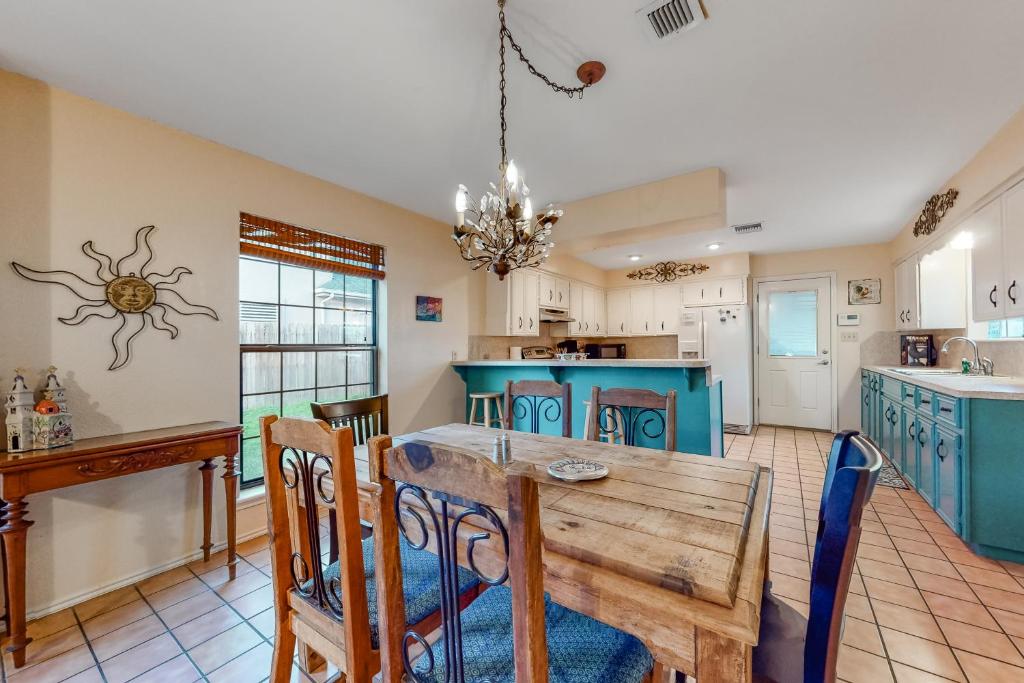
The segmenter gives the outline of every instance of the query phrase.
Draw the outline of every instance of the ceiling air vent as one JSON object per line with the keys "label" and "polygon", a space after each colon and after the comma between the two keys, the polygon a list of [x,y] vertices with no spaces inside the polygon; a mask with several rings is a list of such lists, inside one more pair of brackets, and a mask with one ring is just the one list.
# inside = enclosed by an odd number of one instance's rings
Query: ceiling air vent
{"label": "ceiling air vent", "polygon": [[733,228],[734,232],[738,234],[747,234],[759,232],[763,231],[763,225],[759,222],[753,223],[734,225]]}
{"label": "ceiling air vent", "polygon": [[647,4],[637,11],[637,17],[644,27],[647,34],[658,40],[674,37],[684,31],[703,23],[708,17],[703,5],[703,0],[657,0]]}

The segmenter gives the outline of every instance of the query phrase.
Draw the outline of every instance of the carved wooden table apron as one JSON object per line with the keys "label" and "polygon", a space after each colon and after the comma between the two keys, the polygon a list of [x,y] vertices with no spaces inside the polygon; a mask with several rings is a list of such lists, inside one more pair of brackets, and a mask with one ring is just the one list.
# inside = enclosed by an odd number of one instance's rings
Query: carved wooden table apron
{"label": "carved wooden table apron", "polygon": [[[639,637],[663,665],[686,673],[706,683],[751,681],[751,647],[757,644],[762,589],[767,567],[769,501],[773,473],[755,464],[694,455],[510,431],[513,459],[535,464],[541,499],[541,522],[544,539],[545,590],[560,603]],[[497,430],[460,424],[453,424],[394,437],[395,444],[412,440],[435,443],[490,456]],[[609,477],[598,481],[573,483],[559,481],[546,474],[547,464],[565,457],[589,458],[609,466]],[[356,449],[356,472],[362,519],[372,519],[374,485],[370,484],[366,448]],[[488,563],[487,543],[475,553],[481,567]],[[328,496],[334,494],[327,477]]]}
{"label": "carved wooden table apron", "polygon": [[208,422],[197,424],[81,440],[66,447],[20,453],[0,452],[0,498],[3,502],[2,526],[0,532],[3,543],[4,591],[6,610],[4,618],[9,638],[6,648],[11,653],[16,668],[25,664],[25,648],[32,639],[26,637],[26,608],[25,595],[27,530],[34,523],[27,519],[26,495],[196,461],[202,461],[204,539],[202,547],[205,559],[209,559],[211,547],[211,524],[214,459],[223,456],[228,546],[228,565],[231,578],[235,575],[237,471],[236,462],[240,426],[224,422]]}

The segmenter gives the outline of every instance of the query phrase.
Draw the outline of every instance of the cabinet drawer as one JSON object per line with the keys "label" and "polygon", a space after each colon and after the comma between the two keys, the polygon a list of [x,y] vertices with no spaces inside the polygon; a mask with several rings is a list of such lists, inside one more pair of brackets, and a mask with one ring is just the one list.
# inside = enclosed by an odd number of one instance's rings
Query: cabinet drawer
{"label": "cabinet drawer", "polygon": [[902,401],[902,384],[900,381],[884,376],[878,376],[879,384],[883,395],[895,401]]}
{"label": "cabinet drawer", "polygon": [[900,397],[903,405],[914,409],[917,405],[918,392],[920,391],[918,387],[905,383],[901,383],[901,393]]}
{"label": "cabinet drawer", "polygon": [[933,413],[937,421],[945,423],[958,429],[962,427],[962,401],[950,396],[935,393],[933,396]]}

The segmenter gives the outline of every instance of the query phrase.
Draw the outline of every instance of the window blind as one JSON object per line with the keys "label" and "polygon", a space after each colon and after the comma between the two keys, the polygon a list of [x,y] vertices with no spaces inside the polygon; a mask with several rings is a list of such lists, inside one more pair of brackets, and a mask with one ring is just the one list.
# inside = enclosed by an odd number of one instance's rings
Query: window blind
{"label": "window blind", "polygon": [[240,213],[240,250],[242,254],[305,267],[381,280],[385,277],[384,247],[309,229],[244,213]]}

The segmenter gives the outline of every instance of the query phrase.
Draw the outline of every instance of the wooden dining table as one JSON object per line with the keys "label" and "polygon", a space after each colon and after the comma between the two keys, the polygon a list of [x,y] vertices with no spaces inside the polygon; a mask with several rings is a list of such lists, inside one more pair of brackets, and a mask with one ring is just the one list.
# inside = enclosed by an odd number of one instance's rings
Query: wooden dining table
{"label": "wooden dining table", "polygon": [[[767,567],[771,471],[756,464],[697,455],[510,431],[512,460],[533,463],[540,490],[546,591],[558,603],[639,637],[663,666],[698,677],[701,683],[751,681],[751,649],[757,644],[762,590]],[[462,424],[451,424],[392,437],[395,444],[417,440],[490,456],[500,430]],[[546,466],[562,458],[584,458],[605,464],[610,472],[604,479],[570,483],[549,476]],[[362,518],[373,519],[373,498],[376,487],[370,480],[366,448],[356,447],[356,468]]]}

